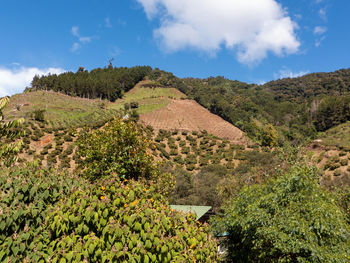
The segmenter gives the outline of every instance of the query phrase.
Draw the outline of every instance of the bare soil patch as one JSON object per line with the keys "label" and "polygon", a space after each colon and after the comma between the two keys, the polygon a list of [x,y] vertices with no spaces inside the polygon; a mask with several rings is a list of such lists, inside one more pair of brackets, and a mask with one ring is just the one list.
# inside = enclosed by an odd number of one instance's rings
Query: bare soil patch
{"label": "bare soil patch", "polygon": [[140,121],[146,125],[150,125],[156,130],[162,129],[165,130],[185,130],[192,131],[205,130],[209,133],[221,138],[226,139],[236,144],[240,144],[244,145],[247,144],[247,140],[241,130],[224,120],[218,116],[213,114],[193,100],[171,100],[168,106],[155,111],[140,115]]}

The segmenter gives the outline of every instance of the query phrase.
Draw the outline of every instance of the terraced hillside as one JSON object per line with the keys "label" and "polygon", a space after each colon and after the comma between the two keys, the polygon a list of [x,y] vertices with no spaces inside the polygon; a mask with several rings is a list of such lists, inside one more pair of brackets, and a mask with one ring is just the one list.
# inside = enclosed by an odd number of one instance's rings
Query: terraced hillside
{"label": "terraced hillside", "polygon": [[320,134],[319,139],[314,141],[308,148],[309,155],[312,156],[311,160],[323,171],[323,175],[322,180],[325,184],[330,185],[350,185],[350,121],[330,129],[325,132]]}
{"label": "terraced hillside", "polygon": [[246,144],[247,142],[242,131],[218,116],[211,113],[196,102],[192,100],[172,100],[166,107],[141,115],[140,120],[144,123],[153,127],[158,130],[162,129],[167,130],[177,130],[198,131],[205,130],[209,133],[221,138],[226,139],[236,144]]}
{"label": "terraced hillside", "polygon": [[[140,115],[140,123],[152,131],[149,135],[154,142],[154,146],[150,149],[157,160],[166,160],[178,165],[189,171],[195,171],[208,164],[219,164],[226,165],[232,169],[238,166],[240,152],[246,148],[247,141],[244,136],[243,132],[219,117],[211,113],[193,100],[187,100],[185,95],[176,89],[159,87],[146,87],[149,81],[143,81],[125,94],[123,98],[113,102],[98,99],[92,100],[69,96],[51,91],[34,91],[16,95],[11,98],[11,103],[7,106],[5,115],[9,119],[22,117],[26,120],[25,124],[26,135],[24,139],[24,147],[19,159],[31,161],[37,160],[45,167],[74,169],[79,162],[74,143],[82,127],[87,126],[99,128],[107,121],[116,116],[122,117],[135,111]],[[42,111],[44,120],[36,120],[36,111]]]}

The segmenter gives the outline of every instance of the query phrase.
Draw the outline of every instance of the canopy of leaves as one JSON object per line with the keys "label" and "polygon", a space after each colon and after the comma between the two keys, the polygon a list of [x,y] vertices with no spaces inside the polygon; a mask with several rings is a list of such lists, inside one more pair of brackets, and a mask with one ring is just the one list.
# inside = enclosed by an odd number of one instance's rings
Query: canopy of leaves
{"label": "canopy of leaves", "polygon": [[226,206],[223,216],[215,221],[217,233],[228,232],[227,244],[228,248],[228,258],[234,262],[350,262],[350,228],[346,221],[345,215],[331,195],[320,187],[313,178],[314,171],[306,167],[297,167],[290,172],[264,185],[255,185],[244,189],[235,200]]}
{"label": "canopy of leaves", "polygon": [[64,259],[68,262],[80,262],[84,261],[95,262],[219,262],[215,240],[209,235],[207,225],[199,226],[194,219],[194,215],[185,215],[172,210],[164,198],[150,185],[133,181],[122,183],[114,178],[110,178],[100,183],[90,191],[79,191],[72,195],[70,199],[48,216],[45,223],[46,229],[42,236],[45,243],[43,256],[46,260],[49,256],[53,263]]}
{"label": "canopy of leaves", "polygon": [[74,175],[64,174],[59,174],[52,171],[35,168],[19,168],[1,169],[0,174],[0,262],[32,262],[39,262],[42,244],[39,243],[40,239],[39,237],[43,229],[44,220],[52,206],[54,206],[61,202],[76,190],[88,187],[87,181]]}
{"label": "canopy of leaves", "polygon": [[118,177],[124,179],[137,178],[146,178],[150,179],[156,171],[152,156],[147,151],[150,142],[144,137],[141,129],[133,121],[124,121],[120,119],[115,119],[102,128],[97,130],[84,131],[77,141],[78,149],[78,155],[82,156],[81,167],[84,175],[92,180],[113,174]]}

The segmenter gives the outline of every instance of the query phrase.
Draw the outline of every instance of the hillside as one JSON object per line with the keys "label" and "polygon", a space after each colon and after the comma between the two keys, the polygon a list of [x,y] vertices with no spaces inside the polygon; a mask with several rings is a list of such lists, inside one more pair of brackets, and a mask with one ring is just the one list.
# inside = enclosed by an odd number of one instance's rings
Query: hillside
{"label": "hillside", "polygon": [[296,78],[287,78],[281,79],[274,81],[269,82],[263,85],[262,84],[262,88],[274,94],[274,98],[279,101],[294,100],[301,102],[322,96],[330,96],[328,95],[336,96],[349,94],[350,90],[350,69],[342,69],[333,72],[325,73],[315,73],[309,74]]}
{"label": "hillside", "polygon": [[[139,262],[173,262],[187,262],[189,257],[195,262],[214,262],[218,262],[216,239],[212,239],[210,229],[215,229],[215,234],[221,236],[223,225],[235,222],[240,230],[257,220],[269,230],[288,225],[287,234],[295,233],[295,222],[321,221],[320,225],[337,215],[338,220],[328,229],[345,229],[350,221],[349,197],[350,173],[350,147],[349,140],[350,122],[344,122],[348,119],[350,97],[331,94],[318,98],[320,103],[312,104],[314,98],[300,102],[297,98],[277,99],[272,92],[262,87],[219,77],[204,79],[179,79],[169,74],[155,70],[131,88],[119,87],[117,97],[87,99],[94,94],[93,77],[89,82],[92,86],[80,90],[81,94],[70,94],[70,88],[61,87],[66,94],[37,87],[12,97],[4,112],[6,120],[25,118],[22,127],[0,127],[11,135],[22,131],[23,146],[18,155],[18,159],[11,168],[2,167],[0,181],[2,198],[0,213],[5,211],[6,223],[1,223],[0,232],[0,262],[4,257],[19,258],[51,259],[52,251],[59,258],[99,262],[106,259],[105,254],[113,261],[129,262],[131,258],[138,257]],[[210,228],[205,224],[198,224],[192,215],[174,210],[169,204],[211,207],[210,213],[225,214],[221,217],[215,216]],[[82,75],[90,77],[97,73],[80,72],[52,78],[64,82],[66,77],[77,77],[81,83],[74,88],[81,88]],[[313,238],[313,223],[301,224],[300,236],[302,241],[306,232]],[[13,135],[1,142],[1,146],[17,141]],[[120,71],[110,69],[100,71],[103,77]],[[348,248],[341,236],[335,243]],[[241,242],[239,238],[230,239],[231,234],[226,240]],[[112,83],[121,83],[118,76]],[[245,234],[255,242],[249,231]],[[40,248],[31,253],[33,245]],[[286,236],[284,227],[279,235]],[[250,211],[245,216],[240,211]],[[186,259],[180,258],[186,251]],[[61,249],[55,244],[63,244]],[[103,89],[102,95],[109,92]],[[240,130],[233,123],[245,130]]]}
{"label": "hillside", "polygon": [[229,140],[233,143],[238,144],[246,144],[247,142],[242,131],[235,127],[218,116],[211,113],[193,100],[172,100],[167,106],[152,112],[141,114],[140,118],[141,122],[151,126],[157,130],[161,129],[166,130],[176,130],[199,131],[204,130],[220,138]]}

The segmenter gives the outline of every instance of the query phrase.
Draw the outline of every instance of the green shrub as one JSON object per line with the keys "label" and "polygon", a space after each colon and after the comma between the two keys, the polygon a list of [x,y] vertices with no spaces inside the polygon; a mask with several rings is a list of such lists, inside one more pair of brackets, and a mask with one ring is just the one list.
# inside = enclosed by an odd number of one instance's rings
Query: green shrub
{"label": "green shrub", "polygon": [[47,155],[48,154],[48,150],[44,148],[40,153],[40,155]]}
{"label": "green shrub", "polygon": [[51,143],[47,144],[45,147],[44,145],[44,149],[47,149],[48,150],[52,148],[52,144]]}
{"label": "green shrub", "polygon": [[186,145],[186,141],[182,140],[179,141],[179,146],[182,147]]}
{"label": "green shrub", "polygon": [[347,166],[348,164],[348,159],[347,158],[345,159],[341,159],[340,162],[341,166]]}
{"label": "green shrub", "polygon": [[64,141],[60,139],[58,140],[56,140],[56,146],[60,146],[63,145]]}
{"label": "green shrub", "polygon": [[68,142],[72,142],[73,140],[73,139],[70,135],[66,134],[68,135],[64,135],[63,140]]}
{"label": "green shrub", "polygon": [[338,169],[334,171],[333,175],[336,176],[341,176],[342,174],[341,170],[339,169]]}
{"label": "green shrub", "polygon": [[43,122],[45,121],[45,117],[44,114],[46,111],[47,110],[43,110],[37,109],[33,111],[33,117],[36,121]]}
{"label": "green shrub", "polygon": [[174,162],[178,164],[183,165],[184,163],[184,161],[181,156],[175,156],[173,159]]}
{"label": "green shrub", "polygon": [[175,144],[169,144],[169,148],[175,150],[179,149],[177,148],[179,147]]}
{"label": "green shrub", "polygon": [[334,262],[338,263],[348,261],[350,250],[350,228],[346,221],[345,213],[338,207],[334,196],[321,188],[318,183],[316,171],[306,167],[296,167],[286,174],[263,185],[256,185],[243,188],[236,199],[230,201],[224,209],[223,216],[212,222],[217,234],[227,231],[228,235],[226,240],[228,249],[227,254],[229,262]]}
{"label": "green shrub", "polygon": [[247,154],[246,152],[241,150],[237,150],[235,156],[233,157],[237,160],[246,160],[247,158],[246,154]]}
{"label": "green shrub", "polygon": [[330,170],[334,170],[340,167],[341,166],[340,163],[335,163],[330,160],[328,160],[325,165],[324,168],[325,170],[329,169]]}
{"label": "green shrub", "polygon": [[339,157],[345,156],[348,154],[344,151],[340,151],[342,152],[339,152]]}
{"label": "green shrub", "polygon": [[46,231],[42,233],[43,240],[47,240],[44,245],[43,255],[46,260],[49,256],[53,262],[62,262],[66,259],[76,262],[127,262],[186,262],[190,261],[203,262],[218,262],[217,246],[214,240],[209,234],[207,226],[198,226],[192,215],[186,215],[172,210],[165,199],[155,191],[154,187],[131,181],[125,184],[110,180],[102,183],[91,191],[78,191],[58,209],[48,216],[45,222]]}
{"label": "green shrub", "polygon": [[143,137],[142,130],[138,128],[136,124],[132,122],[126,122],[120,119],[115,119],[105,126],[103,130],[84,131],[78,138],[76,143],[78,147],[78,154],[83,157],[82,163],[80,166],[85,176],[93,180],[102,177],[106,175],[113,174],[118,177],[123,178],[150,178],[155,173],[155,167],[153,164],[153,157],[146,151],[149,147],[149,143],[147,139]]}
{"label": "green shrub", "polygon": [[181,152],[183,154],[188,154],[190,152],[190,148],[188,147],[182,147]]}
{"label": "green shrub", "polygon": [[209,163],[207,158],[201,157],[199,159],[199,165],[202,166],[208,165],[208,163]]}
{"label": "green shrub", "polygon": [[188,164],[187,166],[186,164],[186,168],[188,171],[192,171],[196,168],[194,164]]}
{"label": "green shrub", "polygon": [[29,149],[27,152],[28,155],[33,155],[35,152],[35,150]]}
{"label": "green shrub", "polygon": [[57,174],[52,171],[41,169],[13,168],[9,170],[2,170],[0,174],[0,213],[1,217],[0,224],[0,262],[39,262],[42,254],[43,245],[40,241],[39,235],[42,233],[44,220],[52,206],[56,206],[58,202],[62,202],[69,195],[78,189],[84,189],[87,184],[84,179],[72,175],[64,174]]}
{"label": "green shrub", "polygon": [[172,156],[175,156],[179,154],[177,150],[173,149],[172,149],[169,154]]}

